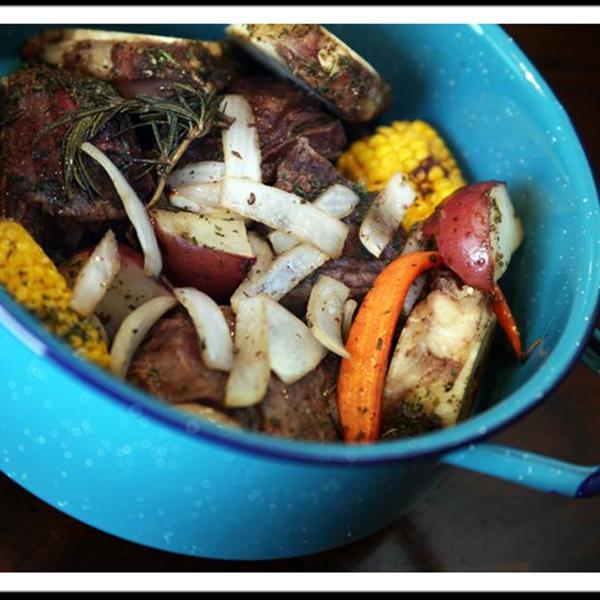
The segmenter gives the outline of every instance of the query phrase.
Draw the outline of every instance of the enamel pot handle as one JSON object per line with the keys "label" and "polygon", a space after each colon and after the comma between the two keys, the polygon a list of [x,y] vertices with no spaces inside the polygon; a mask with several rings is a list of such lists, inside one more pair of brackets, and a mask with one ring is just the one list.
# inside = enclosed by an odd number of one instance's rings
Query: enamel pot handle
{"label": "enamel pot handle", "polygon": [[[549,492],[572,498],[582,498],[600,494],[600,465],[592,466],[585,466],[573,464],[510,447],[488,443],[476,443],[452,451],[442,456],[441,462],[489,475],[542,491]],[[600,376],[600,330],[596,329],[583,356],[583,363]]]}

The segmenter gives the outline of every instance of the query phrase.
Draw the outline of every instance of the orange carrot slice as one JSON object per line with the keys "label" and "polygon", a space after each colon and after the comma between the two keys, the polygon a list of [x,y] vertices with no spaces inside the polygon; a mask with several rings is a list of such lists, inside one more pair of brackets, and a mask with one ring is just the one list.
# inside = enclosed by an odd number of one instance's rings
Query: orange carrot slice
{"label": "orange carrot slice", "polygon": [[337,404],[345,442],[350,443],[369,443],[378,439],[380,430],[382,395],[394,333],[408,290],[415,279],[424,272],[443,265],[439,252],[416,252],[401,256],[389,264],[376,279],[373,286],[366,296],[350,329],[346,346],[352,357],[342,360],[337,387]]}

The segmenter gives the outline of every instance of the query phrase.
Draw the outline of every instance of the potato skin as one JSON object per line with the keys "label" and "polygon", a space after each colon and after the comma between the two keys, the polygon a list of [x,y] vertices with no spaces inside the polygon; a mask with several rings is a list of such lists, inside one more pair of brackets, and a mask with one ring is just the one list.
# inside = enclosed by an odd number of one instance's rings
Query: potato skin
{"label": "potato skin", "polygon": [[231,295],[243,280],[256,259],[252,257],[242,256],[214,249],[201,245],[197,245],[180,236],[176,236],[162,228],[154,218],[153,223],[162,253],[166,276],[173,285],[180,287],[193,287],[209,295],[218,303],[227,303]]}
{"label": "potato skin", "polygon": [[461,188],[445,199],[432,220],[438,248],[447,266],[457,273],[466,284],[484,291],[492,292],[494,283],[494,263],[491,242],[491,194],[498,181],[487,181],[474,184]]}

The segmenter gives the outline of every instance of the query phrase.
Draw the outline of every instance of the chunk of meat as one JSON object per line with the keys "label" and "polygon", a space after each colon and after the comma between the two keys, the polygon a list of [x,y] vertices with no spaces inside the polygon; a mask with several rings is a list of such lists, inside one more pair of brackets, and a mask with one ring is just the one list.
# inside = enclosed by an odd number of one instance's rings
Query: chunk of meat
{"label": "chunk of meat", "polygon": [[[341,121],[326,114],[315,100],[311,99],[289,82],[267,77],[255,76],[237,80],[227,89],[227,93],[241,95],[250,103],[255,119],[260,143],[262,159],[262,182],[271,185],[275,182],[279,165],[300,138],[304,138],[316,153],[330,160],[336,159],[348,142]],[[194,142],[182,159],[181,164],[206,160],[222,160],[222,146],[220,132],[215,131],[204,139]]]}
{"label": "chunk of meat", "polygon": [[[45,67],[34,67],[18,71],[4,80],[2,88],[0,142],[3,159],[0,163],[0,216],[20,220],[47,249],[44,242],[74,228],[77,223],[101,223],[122,219],[125,215],[121,202],[112,183],[101,167],[88,157],[82,159],[97,192],[89,194],[72,181],[70,195],[67,191],[64,173],[64,140],[67,124],[52,129],[41,135],[48,126],[78,107],[86,107],[91,95],[107,84],[83,78],[79,75],[56,69],[52,70]],[[142,198],[146,197],[152,189],[152,180],[150,176],[139,177],[140,169],[132,164],[130,159],[141,157],[138,143],[131,132],[115,137],[116,133],[130,124],[126,117],[116,116],[91,141],[113,159]],[[47,233],[44,227],[49,227],[52,231]]]}
{"label": "chunk of meat", "polygon": [[482,367],[488,352],[495,327],[496,320],[487,295],[469,286],[460,284],[454,275],[447,271],[440,271],[434,278],[428,295],[413,308],[401,332],[386,379],[382,417],[382,430],[385,436],[400,436],[413,435],[434,429],[451,426],[468,413],[482,372]]}
{"label": "chunk of meat", "polygon": [[312,288],[320,275],[327,275],[345,284],[350,290],[350,298],[355,299],[360,303],[368,291],[372,286],[375,279],[386,266],[387,261],[375,259],[341,258],[329,261],[295,287],[281,300],[281,304],[297,315],[304,315]]}
{"label": "chunk of meat", "polygon": [[341,440],[341,436],[335,400],[337,376],[339,365],[339,359],[330,353],[316,368],[299,381],[291,385],[286,385],[273,374],[265,397],[257,407],[262,416],[262,431],[272,435],[289,438],[324,442]]}
{"label": "chunk of meat", "polygon": [[60,29],[46,31],[40,36],[29,41],[22,51],[28,60],[42,60],[52,65],[81,72],[86,75],[114,83],[124,96],[131,97],[137,93],[149,95],[163,95],[173,82],[186,83],[207,91],[220,91],[230,82],[236,70],[235,63],[227,49],[227,42],[193,40],[141,34],[83,29]]}
{"label": "chunk of meat", "polygon": [[290,149],[277,168],[277,178],[274,185],[285,191],[297,194],[308,200],[313,200],[327,188],[338,181],[339,176],[337,171],[331,162],[323,157],[314,150],[306,138],[300,137]]}
{"label": "chunk of meat", "polygon": [[[133,359],[128,375],[130,381],[144,390],[173,404],[192,403],[208,404],[234,419],[243,427],[262,431],[283,437],[312,440],[331,441],[339,439],[339,431],[335,406],[335,383],[337,378],[338,360],[334,357],[328,357],[314,370],[293,385],[286,385],[273,374],[266,394],[260,404],[251,408],[231,410],[223,406],[227,374],[210,369],[202,362],[197,335],[193,325],[186,313],[180,309],[166,316],[153,328]],[[222,307],[232,332],[235,320],[229,307]]]}
{"label": "chunk of meat", "polygon": [[[197,334],[190,317],[181,309],[162,318],[151,331],[133,359],[128,374],[128,379],[151,394],[172,403],[202,402],[223,404],[227,374],[220,371],[212,370],[203,363]],[[229,310],[228,316],[233,325],[233,318]]]}

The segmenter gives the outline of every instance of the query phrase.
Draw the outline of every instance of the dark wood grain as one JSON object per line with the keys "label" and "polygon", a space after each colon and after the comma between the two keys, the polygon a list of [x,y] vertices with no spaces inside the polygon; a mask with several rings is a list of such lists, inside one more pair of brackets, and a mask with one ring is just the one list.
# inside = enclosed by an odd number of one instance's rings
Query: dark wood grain
{"label": "dark wood grain", "polygon": [[[381,532],[345,548],[303,558],[271,562],[230,562],[185,558],[128,543],[83,525],[46,505],[4,477],[0,477],[0,570],[8,571],[452,571],[600,571],[600,544],[597,532],[600,521],[600,498],[575,501],[535,492],[484,476],[451,469],[445,479],[402,518]],[[600,100],[600,26],[511,26],[506,28],[538,67],[571,116],[596,172],[600,167],[600,128],[597,123]],[[600,380],[580,363],[542,406],[492,440],[582,463],[600,462]]]}

